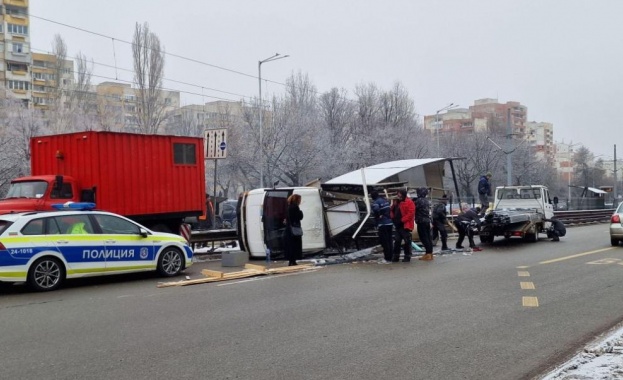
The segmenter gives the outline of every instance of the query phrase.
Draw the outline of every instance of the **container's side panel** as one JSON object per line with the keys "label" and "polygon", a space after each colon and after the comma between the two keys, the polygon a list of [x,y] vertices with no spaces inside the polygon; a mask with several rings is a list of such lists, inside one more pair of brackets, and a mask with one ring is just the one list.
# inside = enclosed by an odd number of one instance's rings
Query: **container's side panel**
{"label": "container's side panel", "polygon": [[[203,152],[203,142],[201,138],[91,131],[40,137],[31,139],[32,159],[32,175],[69,175],[75,178],[83,188],[97,187],[96,197],[99,209],[105,210],[129,216],[174,213],[205,213],[205,166]],[[174,144],[181,144],[194,147],[195,155],[190,155],[188,150],[182,161],[174,159]]]}
{"label": "container's side panel", "polygon": [[139,215],[199,212],[205,207],[204,202],[203,186],[198,185],[204,180],[203,162],[196,159],[194,165],[179,165],[174,163],[173,152],[173,145],[175,141],[202,146],[201,139],[154,135],[143,135],[102,133],[102,139],[106,139],[106,148],[100,159],[111,163],[110,168],[105,174],[106,178],[102,190],[102,197],[116,200],[107,205],[107,210],[127,215]]}
{"label": "container's side panel", "polygon": [[84,132],[36,137],[31,140],[31,163],[32,175],[67,175],[75,178],[83,188],[92,186],[99,181],[100,166],[97,158],[98,154],[97,133],[88,131]]}

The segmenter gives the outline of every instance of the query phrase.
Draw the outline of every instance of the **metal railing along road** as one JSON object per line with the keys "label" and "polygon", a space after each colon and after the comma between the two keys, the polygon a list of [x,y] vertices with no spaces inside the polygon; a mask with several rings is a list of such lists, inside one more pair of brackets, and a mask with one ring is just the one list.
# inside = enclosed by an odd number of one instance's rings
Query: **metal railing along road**
{"label": "metal railing along road", "polygon": [[554,214],[555,218],[561,221],[565,224],[576,224],[580,223],[601,222],[605,222],[609,221],[615,210],[613,209],[599,209],[597,210],[587,210],[565,211],[555,211]]}

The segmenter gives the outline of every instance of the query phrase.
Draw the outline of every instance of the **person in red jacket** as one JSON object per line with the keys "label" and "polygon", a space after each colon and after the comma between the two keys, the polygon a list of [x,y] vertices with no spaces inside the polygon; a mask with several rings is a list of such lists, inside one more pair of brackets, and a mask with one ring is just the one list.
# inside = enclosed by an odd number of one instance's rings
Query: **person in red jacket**
{"label": "person in red jacket", "polygon": [[403,240],[404,255],[403,262],[410,262],[412,254],[411,240],[411,233],[414,228],[415,209],[415,205],[412,200],[408,198],[406,190],[400,190],[391,208],[390,215],[395,226],[394,239],[394,246],[392,262],[399,262],[400,250]]}

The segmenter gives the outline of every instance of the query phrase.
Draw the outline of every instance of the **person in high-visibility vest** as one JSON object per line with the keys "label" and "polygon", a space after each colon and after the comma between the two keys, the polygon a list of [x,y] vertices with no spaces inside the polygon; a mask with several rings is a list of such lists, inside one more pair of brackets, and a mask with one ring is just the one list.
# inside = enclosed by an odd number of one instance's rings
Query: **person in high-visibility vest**
{"label": "person in high-visibility vest", "polygon": [[85,229],[85,223],[83,222],[77,222],[79,223],[75,223],[68,229],[67,233],[70,234],[86,234],[90,233]]}

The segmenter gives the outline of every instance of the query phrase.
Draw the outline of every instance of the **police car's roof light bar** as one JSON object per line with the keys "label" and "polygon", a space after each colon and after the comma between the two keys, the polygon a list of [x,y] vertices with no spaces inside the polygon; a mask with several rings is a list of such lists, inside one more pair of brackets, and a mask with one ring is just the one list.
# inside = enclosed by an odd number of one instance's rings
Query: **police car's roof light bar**
{"label": "police car's roof light bar", "polygon": [[87,202],[65,202],[67,203],[58,204],[54,204],[51,206],[55,209],[60,210],[91,210],[95,209],[96,205],[95,203]]}

